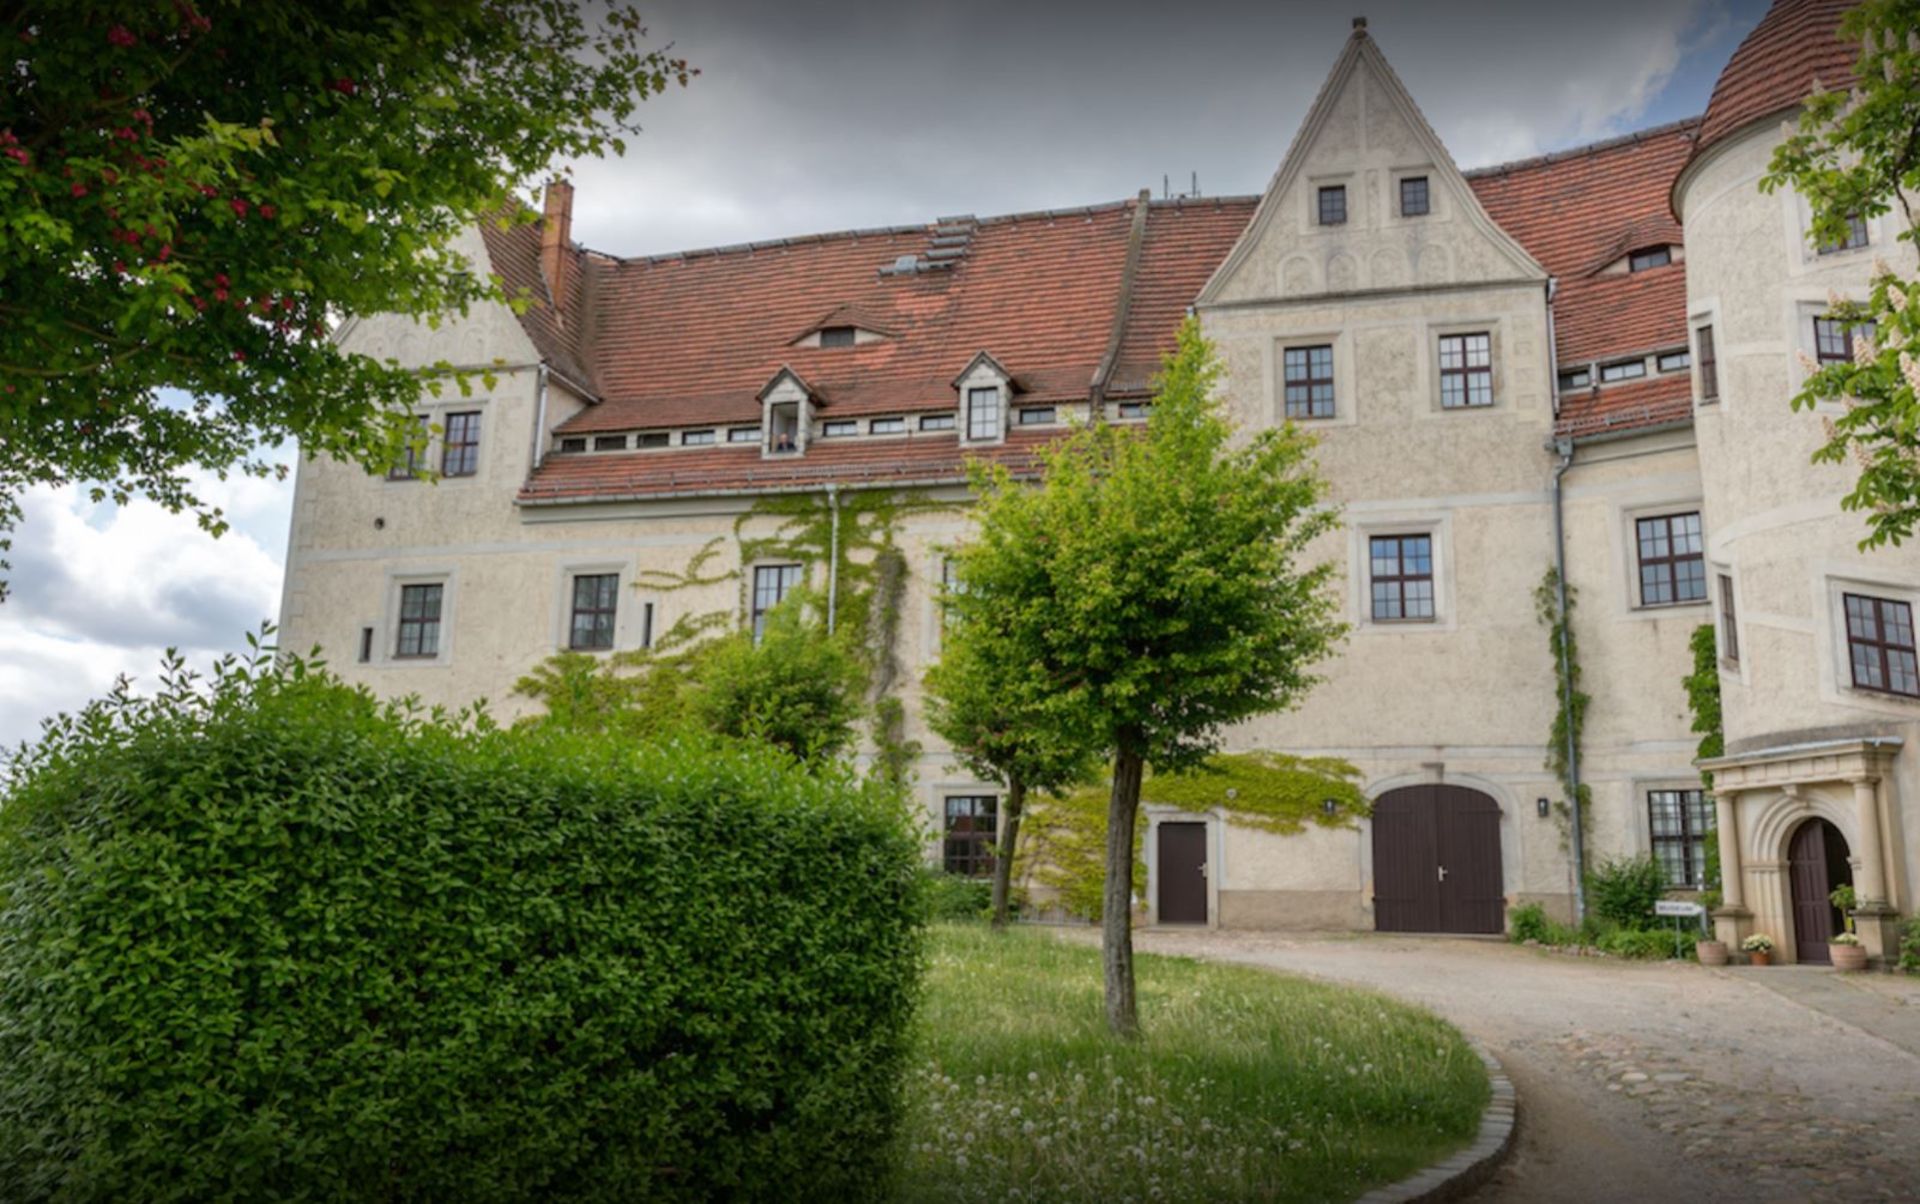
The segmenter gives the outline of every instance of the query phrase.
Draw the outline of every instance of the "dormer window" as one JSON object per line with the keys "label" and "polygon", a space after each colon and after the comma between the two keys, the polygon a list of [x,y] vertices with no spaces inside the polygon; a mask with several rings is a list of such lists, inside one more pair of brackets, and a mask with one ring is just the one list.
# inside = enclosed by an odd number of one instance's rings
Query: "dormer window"
{"label": "dormer window", "polygon": [[1002,429],[1001,390],[996,386],[970,388],[967,392],[968,439],[973,440],[989,440],[999,438]]}
{"label": "dormer window", "polygon": [[856,342],[856,328],[852,326],[834,326],[824,328],[819,331],[819,345],[823,348],[841,348],[854,346]]}
{"label": "dormer window", "polygon": [[965,442],[974,443],[997,442],[1005,438],[1014,386],[1011,376],[989,353],[980,352],[953,383],[960,396],[959,426]]}
{"label": "dormer window", "polygon": [[801,403],[796,401],[770,405],[768,412],[769,425],[767,450],[769,454],[782,455],[798,453],[801,443]]}
{"label": "dormer window", "polygon": [[762,456],[777,457],[804,454],[815,404],[811,390],[803,380],[789,368],[782,367],[759,395],[764,411]]}
{"label": "dormer window", "polygon": [[1671,248],[1663,245],[1633,252],[1629,257],[1629,272],[1637,272],[1671,264],[1672,260]]}

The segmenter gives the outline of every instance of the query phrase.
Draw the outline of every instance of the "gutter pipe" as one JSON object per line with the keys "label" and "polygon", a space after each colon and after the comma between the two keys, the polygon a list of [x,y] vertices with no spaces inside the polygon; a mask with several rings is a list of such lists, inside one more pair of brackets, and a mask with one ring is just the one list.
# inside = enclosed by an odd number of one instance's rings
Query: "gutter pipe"
{"label": "gutter pipe", "polygon": [[[1575,445],[1570,437],[1556,437],[1549,446],[1559,457],[1552,476],[1553,519],[1558,618],[1565,635],[1558,643],[1562,711],[1568,718],[1565,737],[1569,796],[1575,925],[1583,924],[1587,911],[1584,871],[1584,843],[1579,754],[1572,718],[1574,696],[1567,636],[1571,636],[1569,610],[1563,500],[1563,478],[1572,466]],[[1548,388],[1556,421],[1559,411],[1557,340],[1553,318],[1553,302],[1557,289],[1557,279],[1549,278],[1547,286],[1547,318],[1549,353]]]}
{"label": "gutter pipe", "polygon": [[543,462],[546,442],[546,426],[549,368],[544,361],[538,365],[537,376],[535,421],[532,437],[531,460],[531,471],[539,468]]}
{"label": "gutter pipe", "polygon": [[838,483],[830,482],[825,485],[825,494],[830,510],[830,550],[827,591],[827,634],[833,635],[836,624],[838,548],[840,517]]}

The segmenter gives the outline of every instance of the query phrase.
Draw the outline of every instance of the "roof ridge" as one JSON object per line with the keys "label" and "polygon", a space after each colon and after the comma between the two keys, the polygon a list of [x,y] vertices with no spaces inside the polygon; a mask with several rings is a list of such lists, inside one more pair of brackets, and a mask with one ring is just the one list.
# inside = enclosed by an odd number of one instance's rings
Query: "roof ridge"
{"label": "roof ridge", "polygon": [[1573,158],[1624,147],[1676,132],[1689,127],[1697,128],[1704,118],[1703,114],[1669,122],[1594,142],[1533,156],[1466,170],[1461,174],[1469,180],[1552,164]]}

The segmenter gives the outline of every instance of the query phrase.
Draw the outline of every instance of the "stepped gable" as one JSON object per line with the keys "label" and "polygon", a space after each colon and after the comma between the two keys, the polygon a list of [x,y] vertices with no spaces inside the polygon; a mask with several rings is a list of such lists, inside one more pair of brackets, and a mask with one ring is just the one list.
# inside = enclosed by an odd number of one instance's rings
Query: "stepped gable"
{"label": "stepped gable", "polygon": [[1795,109],[1819,86],[1831,91],[1851,87],[1859,46],[1840,38],[1839,25],[1841,18],[1858,0],[1778,0],[1738,47],[1716,82],[1700,129],[1694,158],[1755,122]]}
{"label": "stepped gable", "polygon": [[[1700,119],[1689,119],[1579,148],[1465,173],[1486,211],[1528,249],[1558,281],[1554,304],[1556,348],[1562,368],[1687,346],[1685,263],[1629,273],[1615,266],[1632,250],[1682,243],[1682,229],[1666,205],[1671,184],[1692,150]],[[1561,396],[1558,432],[1576,436],[1685,422],[1691,416],[1691,378],[1683,372]]]}

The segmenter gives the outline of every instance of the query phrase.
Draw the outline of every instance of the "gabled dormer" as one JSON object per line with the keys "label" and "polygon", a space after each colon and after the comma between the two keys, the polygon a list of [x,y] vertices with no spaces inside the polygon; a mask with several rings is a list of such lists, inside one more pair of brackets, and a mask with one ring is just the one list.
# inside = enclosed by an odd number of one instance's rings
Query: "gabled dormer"
{"label": "gabled dormer", "polygon": [[1541,265],[1489,216],[1359,19],[1354,29],[1243,234],[1197,298],[1200,307],[1323,295],[1338,296],[1547,279]]}
{"label": "gabled dormer", "polygon": [[789,367],[783,366],[762,389],[758,396],[763,408],[761,438],[763,458],[796,456],[804,453],[817,404],[813,391],[802,378]]}
{"label": "gabled dormer", "polygon": [[1005,439],[1015,380],[998,361],[986,351],[980,351],[954,381],[959,403],[959,434],[961,444],[985,445],[1001,442]]}

